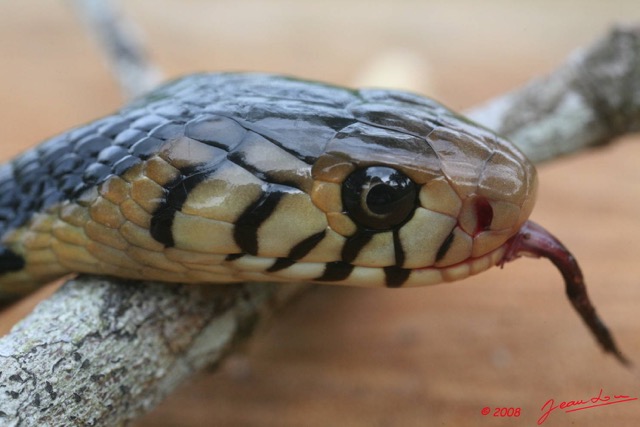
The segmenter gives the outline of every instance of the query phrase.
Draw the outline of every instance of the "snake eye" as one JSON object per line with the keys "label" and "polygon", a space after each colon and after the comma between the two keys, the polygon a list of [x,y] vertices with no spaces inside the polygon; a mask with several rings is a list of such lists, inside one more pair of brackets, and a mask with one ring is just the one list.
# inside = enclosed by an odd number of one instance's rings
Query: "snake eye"
{"label": "snake eye", "polygon": [[417,205],[417,185],[402,173],[390,167],[374,166],[353,171],[345,180],[342,187],[342,199],[343,205],[350,217],[357,223],[367,228],[377,230],[388,230],[402,223],[411,216]]}

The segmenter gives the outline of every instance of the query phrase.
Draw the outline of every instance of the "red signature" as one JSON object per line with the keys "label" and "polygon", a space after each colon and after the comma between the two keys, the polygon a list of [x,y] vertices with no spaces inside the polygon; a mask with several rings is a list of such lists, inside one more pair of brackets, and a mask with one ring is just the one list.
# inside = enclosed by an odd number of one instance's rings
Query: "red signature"
{"label": "red signature", "polygon": [[563,401],[556,405],[554,399],[550,399],[542,406],[541,410],[543,413],[538,420],[537,423],[539,425],[543,424],[547,419],[551,413],[557,409],[563,409],[566,413],[603,406],[638,400],[638,398],[625,395],[615,395],[611,396],[607,395],[603,395],[603,391],[601,388],[598,395],[587,400],[577,400]]}

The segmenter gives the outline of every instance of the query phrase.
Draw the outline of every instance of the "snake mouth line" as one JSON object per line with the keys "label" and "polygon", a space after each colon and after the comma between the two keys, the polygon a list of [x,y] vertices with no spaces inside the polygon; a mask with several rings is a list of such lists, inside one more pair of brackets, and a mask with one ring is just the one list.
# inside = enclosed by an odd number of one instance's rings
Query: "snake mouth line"
{"label": "snake mouth line", "polygon": [[403,285],[403,287],[421,286],[435,284],[443,282],[450,282],[460,280],[487,270],[493,266],[498,265],[503,258],[508,248],[507,242],[492,251],[482,256],[468,259],[456,264],[444,267],[429,267],[413,269],[408,279]]}

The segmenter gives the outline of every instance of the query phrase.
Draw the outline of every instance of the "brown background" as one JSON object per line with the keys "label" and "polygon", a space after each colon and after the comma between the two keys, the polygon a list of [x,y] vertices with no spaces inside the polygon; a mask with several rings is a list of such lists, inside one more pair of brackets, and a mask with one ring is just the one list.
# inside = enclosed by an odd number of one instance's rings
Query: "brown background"
{"label": "brown background", "polygon": [[[244,355],[231,357],[217,374],[202,373],[139,422],[138,426],[389,426],[534,425],[546,400],[588,399],[599,392],[640,396],[638,368],[628,370],[602,354],[565,299],[560,276],[546,261],[524,260],[458,283],[412,290],[369,290],[327,287],[313,291],[277,317],[253,341]],[[344,84],[377,81],[387,83],[390,76],[405,75],[414,90],[433,95],[459,110],[517,86],[559,64],[575,48],[588,43],[616,22],[640,21],[638,1],[513,1],[322,1],[135,1],[126,2],[128,13],[141,25],[155,61],[170,76],[203,70],[258,70],[275,71]],[[640,177],[638,140],[630,138],[615,145],[541,167],[539,201],[532,217],[559,236],[580,260],[586,275],[592,298],[628,356],[640,365],[640,226]],[[4,159],[55,133],[114,110],[123,101],[102,60],[66,2],[0,2],[0,154]],[[554,413],[545,425],[633,425],[640,417],[640,401],[570,413]],[[508,419],[480,415],[483,407],[522,407],[521,417]],[[2,331],[35,302],[34,297],[0,317]]]}

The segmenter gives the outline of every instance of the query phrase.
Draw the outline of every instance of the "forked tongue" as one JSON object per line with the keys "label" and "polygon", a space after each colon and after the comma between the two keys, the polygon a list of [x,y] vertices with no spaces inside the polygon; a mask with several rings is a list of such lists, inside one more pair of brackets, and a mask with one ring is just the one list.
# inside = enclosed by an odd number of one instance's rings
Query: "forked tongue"
{"label": "forked tongue", "polygon": [[507,251],[498,265],[502,266],[507,262],[514,260],[521,256],[527,256],[537,258],[541,257],[548,258],[560,271],[565,281],[567,295],[573,306],[605,351],[612,354],[623,364],[629,366],[630,362],[624,357],[617,347],[608,329],[599,317],[588,296],[582,273],[573,255],[552,235],[542,227],[528,220],[516,235],[507,242]]}

